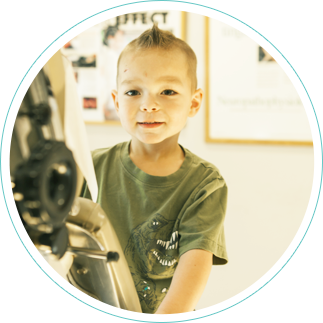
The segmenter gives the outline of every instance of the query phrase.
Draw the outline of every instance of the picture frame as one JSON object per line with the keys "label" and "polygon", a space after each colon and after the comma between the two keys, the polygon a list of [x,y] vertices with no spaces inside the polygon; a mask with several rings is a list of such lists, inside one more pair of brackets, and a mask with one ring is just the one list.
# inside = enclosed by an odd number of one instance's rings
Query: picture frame
{"label": "picture frame", "polygon": [[205,142],[210,143],[244,144],[286,145],[313,146],[310,128],[305,111],[296,90],[287,76],[271,55],[250,38],[234,28],[219,21],[205,17]]}
{"label": "picture frame", "polygon": [[183,11],[165,10],[154,10],[156,11],[137,12],[121,15],[105,21],[90,28],[74,38],[61,49],[63,55],[70,59],[72,63],[77,83],[79,96],[82,107],[83,118],[86,124],[114,126],[120,126],[121,124],[115,111],[113,101],[111,95],[111,90],[116,87],[115,82],[116,78],[118,57],[125,46],[131,41],[137,37],[144,31],[152,27],[154,22],[158,22],[158,27],[173,32],[176,37],[186,40],[186,25],[187,13]]}

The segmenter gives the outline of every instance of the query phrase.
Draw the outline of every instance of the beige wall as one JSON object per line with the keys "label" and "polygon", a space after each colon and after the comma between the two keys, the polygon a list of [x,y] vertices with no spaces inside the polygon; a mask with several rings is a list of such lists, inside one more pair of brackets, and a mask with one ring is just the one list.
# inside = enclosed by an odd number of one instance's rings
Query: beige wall
{"label": "beige wall", "polygon": [[[216,165],[228,183],[229,193],[227,216],[225,224],[227,247],[229,255],[229,262],[226,266],[213,267],[207,287],[197,307],[199,309],[216,304],[233,296],[247,288],[269,270],[281,256],[292,240],[302,220],[308,203],[312,185],[314,161],[312,147],[220,144],[207,144],[204,140],[204,106],[197,116],[190,120],[180,136],[180,143],[194,153]],[[129,140],[128,134],[120,127],[113,126],[87,125],[87,130],[91,149],[110,146],[122,141]],[[204,28],[203,17],[197,15],[189,14],[188,21],[188,41],[197,54],[199,63],[198,70],[199,85],[202,89],[204,85],[204,67],[203,63],[204,53]]]}

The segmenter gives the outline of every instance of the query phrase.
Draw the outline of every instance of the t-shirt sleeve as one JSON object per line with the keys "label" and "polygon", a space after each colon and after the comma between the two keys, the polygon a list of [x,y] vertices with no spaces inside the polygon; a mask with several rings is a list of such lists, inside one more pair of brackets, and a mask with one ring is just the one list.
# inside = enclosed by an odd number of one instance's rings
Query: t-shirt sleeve
{"label": "t-shirt sleeve", "polygon": [[213,254],[213,265],[227,264],[228,258],[226,249],[224,231],[224,221],[227,203],[227,187],[223,178],[217,178],[197,191],[192,198],[192,202],[188,208],[184,212],[179,224],[179,256],[192,249],[201,249],[209,251]]}

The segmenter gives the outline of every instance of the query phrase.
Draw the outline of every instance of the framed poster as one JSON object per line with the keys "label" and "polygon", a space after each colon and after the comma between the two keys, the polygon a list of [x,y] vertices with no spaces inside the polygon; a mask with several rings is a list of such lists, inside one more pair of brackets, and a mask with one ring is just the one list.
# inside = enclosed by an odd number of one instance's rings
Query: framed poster
{"label": "framed poster", "polygon": [[206,142],[297,145],[312,145],[311,133],[306,113],[298,94],[292,83],[280,66],[268,52],[247,36],[236,29],[224,23],[205,17],[206,29],[206,55],[205,59],[206,83],[206,118],[205,122],[206,134]]}
{"label": "framed poster", "polygon": [[64,45],[61,51],[72,63],[77,83],[79,96],[82,107],[83,117],[86,123],[95,123],[121,125],[114,108],[114,104],[111,95],[111,90],[116,88],[117,62],[120,54],[126,45],[134,39],[138,37],[142,32],[152,27],[154,22],[157,22],[160,29],[171,31],[175,36],[185,40],[186,28],[186,13],[179,11],[171,11],[164,10],[160,11],[154,11],[140,12],[125,14],[103,22],[88,29]]}

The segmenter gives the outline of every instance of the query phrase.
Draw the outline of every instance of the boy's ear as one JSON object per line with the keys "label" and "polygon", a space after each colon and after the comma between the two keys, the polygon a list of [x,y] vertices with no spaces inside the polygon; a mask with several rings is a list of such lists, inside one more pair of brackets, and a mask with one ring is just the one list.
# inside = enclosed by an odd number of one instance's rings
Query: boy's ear
{"label": "boy's ear", "polygon": [[111,93],[114,103],[114,104],[117,114],[119,113],[119,105],[118,98],[118,94],[117,90],[112,90]]}
{"label": "boy's ear", "polygon": [[203,93],[202,89],[196,89],[192,96],[190,111],[188,116],[191,117],[195,116],[197,112],[198,112],[200,108],[202,103]]}

